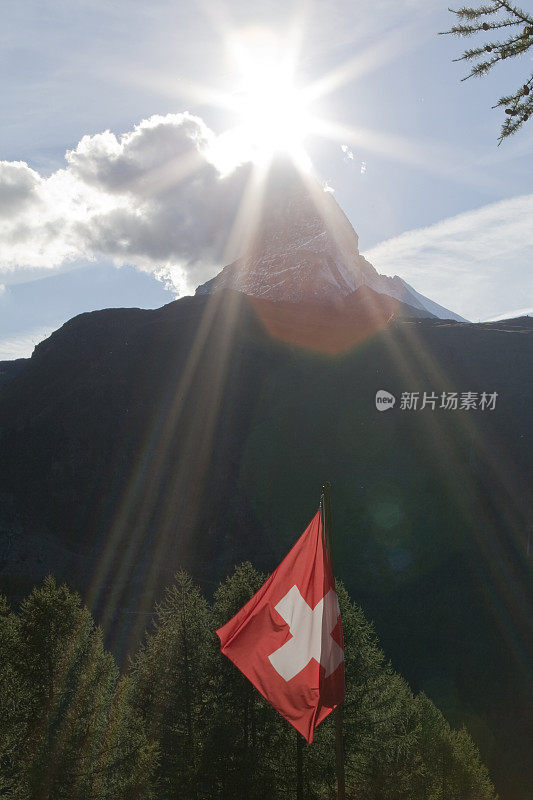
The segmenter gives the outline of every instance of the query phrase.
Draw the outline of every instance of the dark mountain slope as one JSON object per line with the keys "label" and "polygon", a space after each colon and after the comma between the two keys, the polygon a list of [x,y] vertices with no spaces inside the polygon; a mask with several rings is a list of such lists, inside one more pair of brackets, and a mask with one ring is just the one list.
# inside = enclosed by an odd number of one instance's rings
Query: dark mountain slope
{"label": "dark mountain slope", "polygon": [[19,374],[26,365],[27,359],[20,358],[9,361],[0,361],[0,387],[8,383]]}
{"label": "dark mountain slope", "polygon": [[[305,526],[316,507],[323,479],[332,481],[336,571],[371,618],[394,665],[434,698],[453,722],[464,721],[480,745],[505,800],[526,800],[532,780],[529,745],[531,710],[531,625],[526,556],[531,525],[533,320],[478,325],[396,316],[371,295],[351,298],[358,308],[351,325],[349,308],[269,302],[225,291],[180,300],[156,311],[110,310],[77,316],[39,346],[25,368],[3,388],[0,396],[1,586],[14,598],[50,570],[81,589],[103,624],[109,641],[122,654],[138,640],[154,604],[178,567],[183,565],[208,587],[245,557],[270,570]],[[498,392],[495,411],[400,410],[401,392]],[[386,412],[375,411],[374,396],[382,388],[397,396],[396,407]]]}

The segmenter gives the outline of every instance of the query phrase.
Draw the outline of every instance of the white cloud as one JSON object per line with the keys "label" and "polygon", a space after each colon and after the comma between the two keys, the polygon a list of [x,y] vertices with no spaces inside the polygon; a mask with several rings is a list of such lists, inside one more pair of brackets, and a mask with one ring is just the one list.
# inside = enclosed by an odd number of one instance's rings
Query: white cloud
{"label": "white cloud", "polygon": [[[66,165],[46,178],[23,162],[0,162],[0,273],[28,268],[56,270],[74,260],[111,259],[118,265],[131,264],[154,274],[179,293],[190,291],[231,259],[224,251],[249,175],[250,165],[244,164],[227,175],[215,163],[219,140],[200,118],[186,113],[151,116],[120,137],[108,131],[81,139],[75,148],[66,153]],[[366,254],[380,272],[401,275],[419,291],[470,319],[484,319],[533,303],[533,195],[523,195],[450,218],[429,227],[408,232],[378,245]],[[341,146],[345,159],[353,155],[346,144]],[[361,161],[361,173],[367,165]]]}
{"label": "white cloud", "polygon": [[477,321],[500,315],[508,308],[533,304],[533,193],[501,201],[447,219],[428,227],[409,231],[376,246],[364,254],[380,272],[399,275],[432,299],[468,318]]}
{"label": "white cloud", "polygon": [[39,203],[38,192],[42,181],[38,173],[28,167],[25,162],[16,162],[0,161],[0,218],[7,219],[15,217],[22,211]]}
{"label": "white cloud", "polygon": [[511,319],[523,316],[528,316],[533,315],[533,306],[529,307],[510,310],[484,321],[498,321]]}
{"label": "white cloud", "polygon": [[347,160],[353,160],[354,158],[354,154],[352,150],[345,144],[341,144],[341,149],[344,155]]}
{"label": "white cloud", "polygon": [[75,148],[66,153],[66,166],[45,179],[23,162],[0,162],[0,272],[26,267],[57,269],[61,264],[78,259],[111,258],[118,264],[133,264],[171,279],[182,290],[210,277],[215,266],[222,266],[220,261],[248,172],[248,166],[242,166],[223,178],[213,162],[215,136],[200,118],[184,113],[153,116],[141,122],[131,131],[118,137],[109,131],[91,136],[84,136]]}

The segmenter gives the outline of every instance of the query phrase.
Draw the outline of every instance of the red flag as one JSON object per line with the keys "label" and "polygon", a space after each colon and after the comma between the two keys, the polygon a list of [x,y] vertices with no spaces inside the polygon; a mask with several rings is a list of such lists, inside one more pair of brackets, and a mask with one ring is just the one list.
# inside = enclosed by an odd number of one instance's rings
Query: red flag
{"label": "red flag", "polygon": [[309,525],[289,553],[261,588],[232,619],[218,630],[222,651],[252,683],[280,714],[286,718],[311,744],[315,728],[344,698],[344,652],[341,619],[329,557],[325,547],[321,515],[318,511]]}

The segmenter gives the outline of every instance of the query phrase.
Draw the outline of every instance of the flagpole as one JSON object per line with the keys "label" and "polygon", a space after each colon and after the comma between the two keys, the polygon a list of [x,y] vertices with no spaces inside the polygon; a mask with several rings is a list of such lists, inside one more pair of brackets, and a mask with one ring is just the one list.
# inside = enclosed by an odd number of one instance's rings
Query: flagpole
{"label": "flagpole", "polygon": [[[345,780],[344,757],[343,732],[342,703],[334,711],[335,733],[336,766],[337,788],[337,800],[345,800]],[[331,509],[330,496],[331,484],[325,481],[322,488],[321,506],[324,535],[326,549],[328,553],[332,571],[334,575],[334,572],[331,539]]]}
{"label": "flagpole", "polygon": [[297,730],[296,733],[297,759],[297,795],[296,793],[297,800],[304,800],[303,773],[303,738]]}

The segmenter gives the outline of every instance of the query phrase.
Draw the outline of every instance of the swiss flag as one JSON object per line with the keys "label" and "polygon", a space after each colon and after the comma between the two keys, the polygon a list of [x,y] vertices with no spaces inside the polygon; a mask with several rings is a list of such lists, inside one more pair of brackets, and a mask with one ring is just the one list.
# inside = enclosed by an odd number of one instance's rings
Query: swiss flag
{"label": "swiss flag", "polygon": [[329,557],[325,545],[321,514],[319,510],[302,535],[285,558],[261,588],[232,619],[217,631],[221,644],[221,650],[253,684],[276,710],[311,743],[315,728],[345,697],[343,634],[339,609]]}

